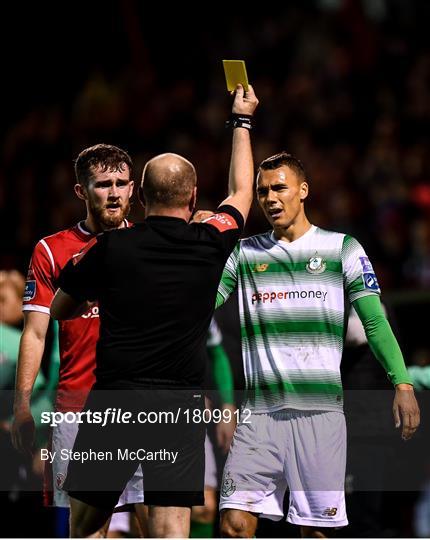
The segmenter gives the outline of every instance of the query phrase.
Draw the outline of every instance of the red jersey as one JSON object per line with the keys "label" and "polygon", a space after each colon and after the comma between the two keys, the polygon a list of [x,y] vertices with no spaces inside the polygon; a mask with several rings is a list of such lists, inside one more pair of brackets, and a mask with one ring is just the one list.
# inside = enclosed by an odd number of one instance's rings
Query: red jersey
{"label": "red jersey", "polygon": [[[96,345],[99,334],[99,323],[98,306],[93,306],[89,311],[78,318],[72,320],[59,322],[60,369],[56,403],[56,409],[63,412],[70,411],[80,411],[84,404],[88,393],[95,381],[94,377]],[[88,232],[79,223],[73,227],[44,238],[37,243],[30,262],[26,285],[23,300],[23,311],[36,311],[50,314],[50,305],[57,289],[57,280],[62,269],[71,258],[79,255],[81,251],[95,235]]]}

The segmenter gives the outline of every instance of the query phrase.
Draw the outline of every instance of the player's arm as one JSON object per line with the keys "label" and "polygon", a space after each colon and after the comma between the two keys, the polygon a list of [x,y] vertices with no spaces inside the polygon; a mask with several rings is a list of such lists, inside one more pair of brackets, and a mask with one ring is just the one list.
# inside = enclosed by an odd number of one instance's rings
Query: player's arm
{"label": "player's arm", "polygon": [[222,343],[212,345],[208,345],[208,353],[212,362],[215,384],[220,396],[222,403],[230,405],[234,404],[234,389],[233,374],[231,368],[229,359]]}
{"label": "player's arm", "polygon": [[219,284],[216,299],[216,308],[222,306],[228,299],[237,286],[238,276],[238,269],[240,249],[240,241],[234,249],[229,258],[223,270],[221,280]]}
{"label": "player's arm", "polygon": [[382,308],[379,296],[375,295],[368,295],[357,299],[352,303],[363,325],[369,345],[373,353],[385,370],[390,380],[395,386],[396,392],[393,405],[393,412],[396,428],[402,423],[402,438],[406,440],[412,437],[420,422],[420,414],[419,407],[415,398],[412,382],[407,370],[400,348]]}
{"label": "player's arm", "polygon": [[236,425],[236,415],[235,417],[236,407],[234,401],[234,380],[229,358],[223,346],[222,342],[212,345],[208,345],[207,349],[212,362],[212,367],[215,384],[220,396],[222,404],[223,416],[222,422],[217,423],[216,429],[217,441],[219,446],[224,453],[227,453],[230,447]]}
{"label": "player's arm", "polygon": [[45,345],[45,340],[49,322],[49,314],[36,311],[26,311],[24,314],[24,328],[20,343],[19,355],[17,366],[14,407],[14,419],[12,425],[11,435],[13,444],[16,449],[22,452],[31,453],[34,444],[35,426],[30,407],[31,396],[35,380],[39,372]]}
{"label": "player's arm", "polygon": [[51,304],[50,312],[53,319],[60,320],[70,320],[79,317],[85,313],[90,309],[91,305],[88,301],[77,300],[65,292],[61,289],[58,289]]}
{"label": "player's arm", "polygon": [[[59,379],[60,360],[59,337],[59,327],[58,322],[52,320],[52,343],[48,369],[48,376],[42,391],[37,393],[32,400],[31,407],[33,417],[35,422],[36,430],[36,447],[40,447],[41,443],[45,444],[46,433],[47,425],[42,423],[42,412],[50,412],[55,410],[55,391],[58,385]],[[37,379],[33,390],[36,390]]]}
{"label": "player's arm", "polygon": [[218,445],[223,453],[227,453],[230,447],[236,425],[236,407],[234,401],[234,380],[229,357],[223,346],[221,330],[213,318],[210,325],[207,343],[207,350],[211,363],[214,382],[221,400],[222,416],[221,421],[216,423],[216,436]]}
{"label": "player's arm", "polygon": [[59,287],[52,301],[50,308],[51,317],[57,320],[69,320],[80,316],[86,312],[91,306],[91,302],[95,301],[97,297],[97,285],[100,279],[97,273],[101,265],[101,252],[105,235],[100,235],[88,243],[78,257],[69,261],[62,270],[59,277],[58,282]]}
{"label": "player's arm", "polygon": [[[220,205],[226,204],[235,207],[241,214],[246,221],[253,198],[253,178],[254,172],[250,133],[249,129],[242,127],[234,127],[233,132],[232,153],[231,157],[229,175],[229,195]],[[249,86],[248,92],[244,92],[244,88],[240,85],[238,85],[232,109],[232,113],[238,115],[253,115],[258,104],[258,100],[255,95],[253,88]]]}

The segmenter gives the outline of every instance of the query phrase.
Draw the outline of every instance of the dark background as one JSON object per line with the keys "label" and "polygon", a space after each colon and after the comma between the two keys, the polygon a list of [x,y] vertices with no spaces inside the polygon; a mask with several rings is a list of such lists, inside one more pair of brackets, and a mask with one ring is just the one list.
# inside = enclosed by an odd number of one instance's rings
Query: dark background
{"label": "dark background", "polygon": [[[170,151],[182,154],[195,164],[199,179],[199,208],[213,208],[225,197],[231,136],[224,128],[232,100],[226,91],[221,59],[228,58],[246,59],[249,78],[260,100],[253,136],[255,163],[285,148],[303,161],[311,184],[307,206],[310,220],[319,226],[352,234],[363,244],[374,266],[408,363],[429,363],[428,312],[430,301],[430,46],[428,31],[430,2],[423,0],[323,0],[285,1],[281,4],[201,4],[191,10],[187,3],[112,1],[18,3],[2,6],[1,58],[2,68],[0,178],[0,200],[2,227],[1,269],[15,268],[25,273],[34,244],[42,237],[69,226],[84,217],[84,206],[73,194],[73,160],[84,147],[103,141],[126,148],[135,160],[134,179],[138,181],[145,161],[157,153]],[[390,535],[412,535],[413,497],[396,495],[399,508],[406,508],[407,518],[394,520]],[[269,228],[256,207],[247,223],[246,236]],[[136,199],[130,218],[136,222],[143,217]]]}

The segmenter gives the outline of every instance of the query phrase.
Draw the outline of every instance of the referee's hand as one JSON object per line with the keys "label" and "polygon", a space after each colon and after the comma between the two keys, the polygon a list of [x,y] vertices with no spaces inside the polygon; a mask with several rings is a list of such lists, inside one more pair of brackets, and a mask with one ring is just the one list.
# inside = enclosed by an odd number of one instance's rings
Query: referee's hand
{"label": "referee's hand", "polygon": [[236,114],[240,114],[253,115],[254,112],[259,102],[257,98],[251,85],[248,86],[248,91],[245,92],[242,85],[238,84],[236,88],[234,101],[232,108],[232,113]]}
{"label": "referee's hand", "polygon": [[396,428],[402,427],[402,433],[401,435],[403,440],[409,440],[413,435],[417,429],[420,423],[420,410],[414,394],[413,386],[408,384],[398,384],[396,387],[396,391],[393,406],[393,412]]}
{"label": "referee's hand", "polygon": [[200,223],[205,220],[214,215],[214,212],[209,210],[197,210],[192,217],[191,222],[192,223]]}

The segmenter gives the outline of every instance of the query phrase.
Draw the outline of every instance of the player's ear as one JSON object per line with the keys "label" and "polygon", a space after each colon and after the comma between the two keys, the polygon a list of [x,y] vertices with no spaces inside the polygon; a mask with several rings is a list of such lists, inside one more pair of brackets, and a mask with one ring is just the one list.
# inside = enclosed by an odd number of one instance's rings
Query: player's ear
{"label": "player's ear", "polygon": [[74,189],[75,193],[79,199],[83,200],[87,200],[88,198],[86,190],[81,184],[77,183],[76,185],[75,183]]}
{"label": "player's ear", "polygon": [[193,189],[191,197],[189,203],[189,209],[192,213],[193,212],[196,205],[197,195],[197,187],[196,185]]}
{"label": "player's ear", "polygon": [[309,192],[309,187],[307,182],[305,181],[301,183],[300,188],[300,199],[302,203],[307,197]]}
{"label": "player's ear", "polygon": [[142,185],[139,185],[138,190],[138,194],[137,192],[138,198],[138,199],[143,208],[146,206],[145,201]]}

